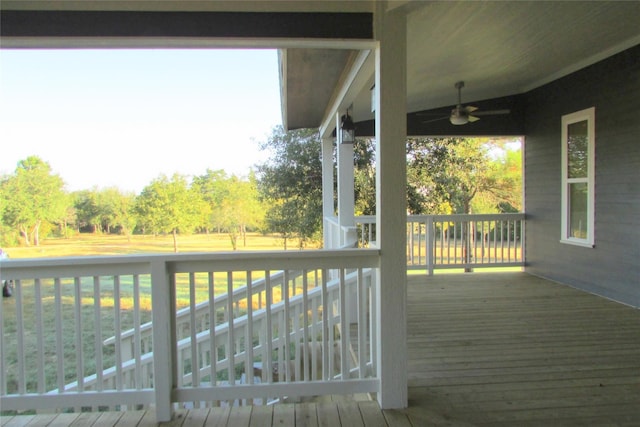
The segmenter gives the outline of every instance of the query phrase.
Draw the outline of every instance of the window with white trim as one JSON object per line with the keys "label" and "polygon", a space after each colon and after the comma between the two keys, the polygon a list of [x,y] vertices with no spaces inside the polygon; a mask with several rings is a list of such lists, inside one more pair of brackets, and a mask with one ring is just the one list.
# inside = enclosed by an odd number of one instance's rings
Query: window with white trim
{"label": "window with white trim", "polygon": [[595,107],[562,116],[562,229],[561,242],[589,247],[594,247],[594,233],[595,185]]}

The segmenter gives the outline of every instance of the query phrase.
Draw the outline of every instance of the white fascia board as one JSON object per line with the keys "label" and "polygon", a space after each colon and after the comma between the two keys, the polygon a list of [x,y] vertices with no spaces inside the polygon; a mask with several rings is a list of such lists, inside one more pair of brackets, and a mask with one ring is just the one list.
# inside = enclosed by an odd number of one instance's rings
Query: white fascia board
{"label": "white fascia board", "polygon": [[121,48],[125,49],[148,48],[164,48],[168,49],[179,48],[185,49],[196,48],[225,49],[229,48],[238,49],[285,49],[289,48],[324,49],[371,49],[374,44],[371,40],[304,39],[294,38],[218,38],[196,37],[3,37],[0,44],[2,48],[31,49],[46,49],[103,48],[108,49]]}
{"label": "white fascia board", "polygon": [[281,116],[282,124],[284,129],[288,129],[288,117],[287,113],[288,109],[287,98],[287,49],[278,49],[278,65],[279,83],[281,106]]}
{"label": "white fascia board", "polygon": [[326,110],[320,126],[320,138],[328,138],[335,125],[335,117],[337,113],[345,110],[353,101],[375,73],[375,55],[372,54],[372,50],[361,50],[355,54],[345,68],[337,86],[336,87]]}

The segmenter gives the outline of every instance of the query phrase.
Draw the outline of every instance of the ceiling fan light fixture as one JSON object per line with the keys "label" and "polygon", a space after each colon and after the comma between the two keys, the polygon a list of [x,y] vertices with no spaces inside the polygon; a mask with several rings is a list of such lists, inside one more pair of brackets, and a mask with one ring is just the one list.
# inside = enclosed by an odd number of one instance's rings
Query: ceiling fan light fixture
{"label": "ceiling fan light fixture", "polygon": [[460,113],[455,110],[451,113],[450,119],[450,123],[454,125],[463,125],[467,123],[468,123],[468,116],[459,114]]}

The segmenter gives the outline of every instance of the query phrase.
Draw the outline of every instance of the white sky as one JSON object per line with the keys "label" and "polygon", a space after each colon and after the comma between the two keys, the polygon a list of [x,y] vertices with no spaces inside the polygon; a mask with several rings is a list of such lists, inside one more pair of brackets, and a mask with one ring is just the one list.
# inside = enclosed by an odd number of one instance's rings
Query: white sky
{"label": "white sky", "polygon": [[14,173],[17,162],[31,155],[40,156],[64,180],[68,191],[114,186],[137,193],[159,175],[178,173],[190,176],[205,174],[207,168],[214,170],[223,169],[230,174],[246,176],[252,166],[264,159],[265,154],[258,149],[258,142],[266,140],[273,127],[281,124],[277,53],[273,50],[20,50],[0,49],[0,174]]}

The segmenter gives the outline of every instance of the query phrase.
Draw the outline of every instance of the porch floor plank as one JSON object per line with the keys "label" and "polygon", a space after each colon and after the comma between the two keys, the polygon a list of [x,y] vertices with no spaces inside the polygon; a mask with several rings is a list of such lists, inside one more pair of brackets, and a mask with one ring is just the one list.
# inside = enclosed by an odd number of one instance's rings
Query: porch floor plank
{"label": "porch floor plank", "polygon": [[69,425],[72,427],[77,427],[92,426],[100,415],[100,413],[94,412],[84,412],[79,414],[77,418]]}
{"label": "porch floor plank", "polygon": [[249,427],[270,427],[273,422],[273,412],[274,406],[270,405],[268,406],[253,406],[251,410],[251,415],[250,420]]}
{"label": "porch floor plank", "polygon": [[228,420],[228,426],[249,427],[251,418],[252,406],[235,406],[231,408]]}
{"label": "porch floor plank", "polygon": [[208,427],[225,427],[228,425],[228,421],[230,413],[230,407],[219,407],[213,408],[210,411],[205,424]]}
{"label": "porch floor plank", "polygon": [[121,427],[136,426],[141,420],[145,414],[144,411],[135,411],[131,410],[133,411],[128,411],[124,412],[122,416],[115,425],[114,427]]}
{"label": "porch floor plank", "polygon": [[367,427],[388,427],[384,416],[377,402],[371,401],[367,401],[365,402],[359,402],[359,408],[363,422],[363,425]]}
{"label": "porch floor plank", "polygon": [[268,424],[268,426],[274,425],[275,426],[290,426],[292,427],[296,425],[295,406],[294,404],[285,403],[278,405],[273,405],[273,411],[272,424]]}
{"label": "porch floor plank", "polygon": [[112,427],[116,425],[122,416],[123,416],[124,412],[102,412],[95,422],[91,427]]}
{"label": "porch floor plank", "polygon": [[339,416],[337,403],[333,402],[321,402],[317,404],[317,408],[318,422],[319,427],[331,427],[340,425],[340,416]]}
{"label": "porch floor plank", "polygon": [[338,408],[338,412],[340,419],[340,425],[343,425],[353,427],[364,427],[364,425],[360,411],[359,402],[355,401],[350,401],[345,400],[337,402]]}
{"label": "porch floor plank", "polygon": [[34,417],[32,421],[28,423],[28,426],[35,427],[45,427],[48,425],[56,418],[57,414],[43,414],[36,417]]}
{"label": "porch floor plank", "polygon": [[25,415],[23,416],[3,416],[0,425],[3,427],[21,427],[25,426],[32,421],[35,416],[33,415]]}
{"label": "porch floor plank", "polygon": [[78,414],[7,416],[0,418],[2,427],[53,425],[64,415],[72,425],[120,427],[128,424],[140,427],[172,426],[189,427],[236,427],[265,426],[330,427],[383,426],[396,427],[439,426],[557,426],[630,427],[640,424],[640,311],[599,297],[522,273],[474,273],[470,274],[437,274],[432,277],[412,275],[408,279],[407,325],[409,380],[409,407],[401,410],[380,410],[375,401],[351,397],[323,396],[312,402],[259,407],[241,406],[176,411],[173,422],[157,424],[153,409],[128,413]]}
{"label": "porch floor plank", "polygon": [[200,427],[204,426],[208,416],[209,416],[210,410],[207,408],[198,408],[194,409],[190,409],[185,415],[182,427]]}
{"label": "porch floor plank", "polygon": [[79,414],[77,413],[62,413],[57,415],[47,427],[67,427],[71,425],[78,418]]}
{"label": "porch floor plank", "polygon": [[316,403],[311,402],[295,405],[295,427],[318,427],[318,418],[316,410]]}

